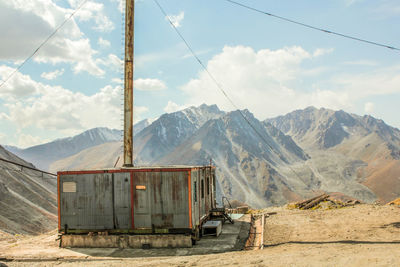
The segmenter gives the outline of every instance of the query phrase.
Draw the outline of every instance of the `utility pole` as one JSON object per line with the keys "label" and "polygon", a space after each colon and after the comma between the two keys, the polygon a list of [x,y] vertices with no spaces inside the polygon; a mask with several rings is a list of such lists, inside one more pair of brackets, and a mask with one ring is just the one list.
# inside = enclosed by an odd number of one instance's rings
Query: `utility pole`
{"label": "utility pole", "polygon": [[134,57],[134,0],[126,0],[125,29],[125,56],[124,79],[124,163],[123,167],[133,167],[133,81],[134,63],[133,65]]}

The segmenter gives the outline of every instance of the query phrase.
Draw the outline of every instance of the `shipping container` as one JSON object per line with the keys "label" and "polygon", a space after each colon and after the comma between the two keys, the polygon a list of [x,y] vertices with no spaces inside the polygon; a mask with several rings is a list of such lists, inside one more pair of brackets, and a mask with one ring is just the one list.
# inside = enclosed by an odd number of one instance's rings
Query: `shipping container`
{"label": "shipping container", "polygon": [[169,167],[141,167],[86,171],[72,171],[58,172],[58,231],[65,234],[83,234],[91,232],[106,232],[110,234],[190,234],[197,238],[200,232],[201,225],[207,220],[211,209],[215,208],[215,166],[171,166]]}

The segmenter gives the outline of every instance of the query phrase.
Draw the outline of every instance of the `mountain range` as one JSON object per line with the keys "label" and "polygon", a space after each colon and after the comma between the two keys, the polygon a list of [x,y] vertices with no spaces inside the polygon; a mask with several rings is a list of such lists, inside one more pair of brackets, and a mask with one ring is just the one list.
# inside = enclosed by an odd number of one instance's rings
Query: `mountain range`
{"label": "mountain range", "polygon": [[[210,160],[217,166],[218,181],[217,186],[218,200],[223,195],[256,208],[281,204],[313,196],[323,192],[338,192],[368,202],[378,201],[386,202],[398,197],[400,193],[400,133],[398,129],[388,126],[382,121],[369,116],[360,116],[344,112],[310,107],[303,110],[297,110],[286,115],[261,121],[256,118],[247,110],[228,112],[220,111],[216,105],[192,107],[179,111],[165,114],[145,126],[135,134],[134,143],[135,165],[168,165],[179,164],[198,165],[209,164]],[[42,157],[42,150],[36,148],[36,155],[31,160],[35,165],[47,167],[51,171],[103,168],[122,165],[122,147],[120,132],[103,128],[95,128],[75,137],[58,140],[41,146],[49,150],[61,150],[67,147],[68,153],[58,151],[56,158],[49,152]],[[38,165],[38,158],[47,160],[45,165]],[[60,141],[65,144],[56,146]],[[33,147],[25,150],[33,151]]]}
{"label": "mountain range", "polygon": [[[48,170],[52,162],[71,156],[85,149],[105,143],[116,141],[121,141],[123,138],[123,133],[121,130],[111,129],[104,127],[89,129],[80,134],[70,137],[60,139],[47,143],[31,147],[24,149],[20,149],[14,146],[4,146],[6,149],[29,162],[33,163],[38,168],[44,170]],[[134,125],[134,135],[148,126],[151,121],[147,119],[139,122]]]}
{"label": "mountain range", "polygon": [[[311,159],[308,163],[313,170],[315,174],[325,177],[331,177],[333,181],[344,187],[346,181],[353,181],[368,188],[381,202],[388,202],[400,195],[400,131],[371,116],[360,116],[342,111],[335,111],[327,109],[318,109],[311,107],[303,110],[298,110],[283,116],[266,120],[289,136],[310,155]],[[333,184],[327,184],[321,188],[331,189]],[[356,197],[365,192],[354,192]],[[339,186],[340,192],[347,191]]]}

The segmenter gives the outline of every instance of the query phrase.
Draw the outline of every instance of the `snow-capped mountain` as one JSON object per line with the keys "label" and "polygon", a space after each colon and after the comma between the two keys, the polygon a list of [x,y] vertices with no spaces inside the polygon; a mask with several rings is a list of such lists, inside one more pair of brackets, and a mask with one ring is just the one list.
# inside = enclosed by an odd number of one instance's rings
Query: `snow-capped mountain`
{"label": "snow-capped mountain", "polygon": [[179,145],[188,138],[192,136],[194,132],[200,128],[204,123],[213,118],[217,118],[223,115],[225,112],[220,111],[216,105],[208,106],[204,104],[198,107],[191,107],[181,111],[165,114],[156,120],[149,126],[136,135],[134,141],[134,150],[137,155],[136,162],[150,164],[155,163],[164,156],[171,152]]}
{"label": "snow-capped mountain", "polygon": [[[210,120],[171,153],[165,156],[159,163],[164,164],[207,164],[211,158],[217,167],[218,185],[218,196],[224,195],[236,200],[247,203],[254,207],[259,207],[287,202],[296,198],[296,193],[291,190],[285,177],[278,171],[277,167],[303,162],[309,158],[290,138],[271,125],[266,125],[255,118],[248,110],[241,112],[237,111],[231,112],[218,118]],[[241,114],[245,116],[252,126],[248,124]]]}

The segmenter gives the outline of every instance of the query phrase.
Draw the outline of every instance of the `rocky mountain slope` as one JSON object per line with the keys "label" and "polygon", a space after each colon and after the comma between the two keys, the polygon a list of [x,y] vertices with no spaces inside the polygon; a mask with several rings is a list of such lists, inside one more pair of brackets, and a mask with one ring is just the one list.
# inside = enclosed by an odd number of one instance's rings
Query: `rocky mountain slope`
{"label": "rocky mountain slope", "polygon": [[[303,163],[308,157],[301,148],[296,145],[291,138],[285,135],[272,125],[258,121],[249,111],[242,112],[262,136],[263,140],[255,133],[241,116],[239,112],[224,113],[215,106],[203,105],[199,107],[192,107],[185,110],[163,115],[142,131],[134,139],[135,162],[139,165],[155,165],[192,164],[199,165],[208,164],[211,158],[218,167],[218,196],[225,195],[229,197],[258,207],[281,203],[300,198],[288,183],[297,179],[289,179],[282,175],[278,168],[283,168],[297,162]],[[117,158],[121,156],[122,148],[121,143],[115,142],[90,148],[68,158],[54,163],[51,167],[52,171],[68,169],[87,169],[114,166]],[[301,183],[302,188],[298,190],[302,195],[309,196],[309,190]],[[101,155],[95,162],[93,158],[97,155]],[[120,160],[117,166],[123,163]],[[268,144],[262,144],[264,140]]]}
{"label": "rocky mountain slope", "polygon": [[[309,108],[292,112],[284,116],[266,120],[286,134],[291,136],[312,158],[308,163],[316,175],[324,179],[328,177],[335,178],[337,183],[341,184],[345,181],[351,180],[366,187],[372,192],[383,202],[387,202],[399,196],[400,192],[400,130],[389,126],[382,121],[369,116],[360,116],[339,111],[309,107]],[[329,183],[325,187],[330,188],[333,186]],[[345,188],[337,191],[343,192]],[[364,193],[361,190],[358,194]]]}
{"label": "rocky mountain slope", "polygon": [[[9,163],[0,160],[0,230],[13,234],[37,234],[48,231],[55,228],[57,219],[55,214],[57,213],[56,194],[56,177],[44,174]],[[0,158],[18,163],[25,166],[34,167],[33,165],[21,159],[0,146]]]}
{"label": "rocky mountain slope", "polygon": [[[278,205],[324,192],[339,192],[370,203],[378,199],[384,202],[394,199],[400,194],[399,142],[400,138],[399,130],[369,116],[362,117],[341,111],[310,108],[260,122],[248,110],[242,112],[251,123],[252,127],[246,122],[238,111],[226,113],[213,106],[203,105],[172,113],[165,114],[137,134],[134,140],[135,165],[208,164],[211,158],[217,167],[218,177],[218,194],[258,207],[273,205]],[[121,166],[122,162],[122,144],[118,141],[92,147],[72,156],[56,162],[51,167],[52,171],[62,170],[99,168]]]}
{"label": "rocky mountain slope", "polygon": [[294,191],[289,180],[277,169],[281,166],[286,166],[298,162],[304,162],[308,157],[301,148],[294,143],[291,138],[284,135],[277,129],[271,125],[266,125],[256,119],[248,110],[242,112],[257,131],[257,134],[246,122],[239,111],[231,112],[217,119],[210,120],[206,123],[195,133],[172,152],[160,160],[160,164],[206,164],[211,158],[217,167],[218,185],[219,195],[225,195],[229,198],[244,202],[256,207],[284,203],[288,200],[293,200],[299,197]]}

